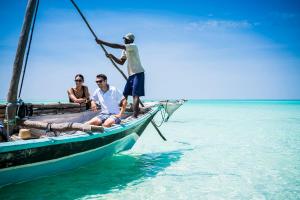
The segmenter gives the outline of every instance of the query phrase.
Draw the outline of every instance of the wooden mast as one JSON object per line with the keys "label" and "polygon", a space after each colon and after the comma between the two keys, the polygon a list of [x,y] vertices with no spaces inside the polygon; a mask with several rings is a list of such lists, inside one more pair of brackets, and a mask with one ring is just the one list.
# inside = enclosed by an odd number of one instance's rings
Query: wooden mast
{"label": "wooden mast", "polygon": [[35,10],[37,4],[37,0],[28,0],[28,2],[24,19],[17,49],[14,62],[12,75],[9,89],[7,97],[7,102],[8,102],[6,114],[7,116],[6,120],[7,120],[6,128],[7,136],[11,135],[15,126],[15,124],[10,122],[15,119],[16,111],[16,105],[19,82],[21,74],[24,56],[27,44],[29,34]]}

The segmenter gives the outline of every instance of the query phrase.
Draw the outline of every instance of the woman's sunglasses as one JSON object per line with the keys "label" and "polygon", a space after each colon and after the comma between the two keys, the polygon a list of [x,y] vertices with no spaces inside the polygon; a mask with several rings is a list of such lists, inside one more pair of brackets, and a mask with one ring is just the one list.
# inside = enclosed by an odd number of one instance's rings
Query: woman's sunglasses
{"label": "woman's sunglasses", "polygon": [[78,82],[82,82],[82,80],[80,79],[76,79],[73,81]]}

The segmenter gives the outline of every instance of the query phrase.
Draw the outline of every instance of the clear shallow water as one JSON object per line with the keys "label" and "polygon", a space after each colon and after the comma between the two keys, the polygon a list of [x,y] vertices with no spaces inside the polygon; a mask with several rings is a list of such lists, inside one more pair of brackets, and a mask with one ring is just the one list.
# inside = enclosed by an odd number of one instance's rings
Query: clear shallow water
{"label": "clear shallow water", "polygon": [[176,112],[169,122],[162,126],[161,130],[167,138],[167,142],[162,141],[150,125],[132,150],[103,160],[65,174],[45,178],[0,189],[0,199],[154,199],[300,199],[300,101],[189,101]]}

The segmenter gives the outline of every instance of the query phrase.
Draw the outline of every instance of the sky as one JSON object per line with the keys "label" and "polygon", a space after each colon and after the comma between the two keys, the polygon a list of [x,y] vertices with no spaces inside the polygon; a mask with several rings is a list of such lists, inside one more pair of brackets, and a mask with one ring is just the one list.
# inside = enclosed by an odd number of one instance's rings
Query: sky
{"label": "sky", "polygon": [[[146,83],[146,94],[145,99],[176,99],[180,98],[193,99],[300,99],[300,1],[281,0],[263,1],[203,1],[179,0],[125,1],[75,0],[95,31],[98,37],[109,42],[122,43],[122,36],[129,32],[135,33],[142,64],[145,69]],[[22,93],[22,100],[53,100],[58,99],[67,100],[67,89],[74,86],[74,75],[81,72],[85,77],[85,83],[92,93],[96,88],[95,76],[100,73],[108,75],[108,82],[122,91],[125,84],[124,80],[118,71],[113,67],[100,48],[95,42],[93,37],[69,0],[40,0],[40,4],[33,37]],[[12,68],[27,3],[25,0],[0,0],[0,99],[6,99],[12,72]],[[117,56],[121,56],[121,50],[106,49]],[[127,74],[126,64],[119,67]]]}

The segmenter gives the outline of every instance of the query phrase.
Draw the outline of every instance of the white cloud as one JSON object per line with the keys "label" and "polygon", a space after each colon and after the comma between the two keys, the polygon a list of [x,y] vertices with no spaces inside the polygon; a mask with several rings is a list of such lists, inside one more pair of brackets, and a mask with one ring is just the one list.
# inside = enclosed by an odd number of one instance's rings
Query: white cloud
{"label": "white cloud", "polygon": [[222,20],[199,20],[201,21],[196,21],[188,23],[186,27],[187,30],[197,30],[204,31],[208,29],[246,29],[250,28],[256,24],[251,24],[251,23],[245,20],[241,21]]}

